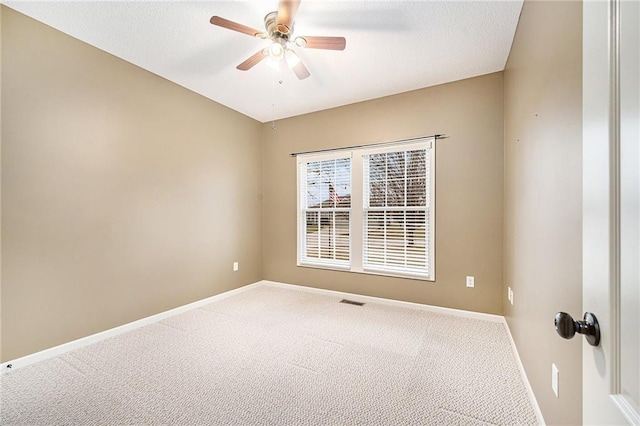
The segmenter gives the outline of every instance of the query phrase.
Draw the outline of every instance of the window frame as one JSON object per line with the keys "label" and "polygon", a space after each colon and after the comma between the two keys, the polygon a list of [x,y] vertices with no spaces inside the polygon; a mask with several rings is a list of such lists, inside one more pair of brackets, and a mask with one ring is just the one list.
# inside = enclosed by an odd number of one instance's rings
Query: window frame
{"label": "window frame", "polygon": [[[343,149],[297,155],[297,266],[343,271],[385,276],[407,278],[428,281],[435,281],[436,181],[436,160],[435,137],[426,137],[413,140],[381,144],[377,145]],[[425,244],[426,256],[429,267],[426,273],[418,272],[401,268],[363,266],[366,230],[364,229],[366,212],[364,208],[365,189],[364,156],[393,152],[419,150],[424,148],[427,152],[428,172],[428,194],[426,208],[429,212],[428,218],[429,222],[428,230],[425,230]],[[335,265],[330,262],[304,260],[306,231],[306,217],[301,204],[302,200],[301,185],[301,166],[310,162],[328,160],[339,158],[351,158],[351,200],[349,212],[349,265]]]}

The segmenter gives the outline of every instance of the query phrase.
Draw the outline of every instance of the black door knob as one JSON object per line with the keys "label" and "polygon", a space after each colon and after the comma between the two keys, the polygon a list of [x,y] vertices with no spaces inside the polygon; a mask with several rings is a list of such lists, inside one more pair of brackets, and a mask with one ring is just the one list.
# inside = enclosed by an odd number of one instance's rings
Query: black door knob
{"label": "black door knob", "polygon": [[588,343],[593,346],[598,346],[600,339],[600,328],[596,317],[592,313],[586,312],[584,315],[583,321],[575,321],[570,314],[563,312],[558,312],[555,316],[554,322],[557,333],[562,337],[566,339],[570,339],[577,333],[584,335]]}

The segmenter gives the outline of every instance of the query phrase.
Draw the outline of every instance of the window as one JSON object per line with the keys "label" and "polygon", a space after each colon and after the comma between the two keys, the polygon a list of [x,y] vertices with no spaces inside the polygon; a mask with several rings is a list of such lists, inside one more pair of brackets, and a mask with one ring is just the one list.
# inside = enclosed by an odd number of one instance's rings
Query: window
{"label": "window", "polygon": [[298,155],[298,265],[434,280],[434,226],[435,222],[434,187],[435,156],[434,137],[416,141],[346,150],[337,150],[329,153]]}

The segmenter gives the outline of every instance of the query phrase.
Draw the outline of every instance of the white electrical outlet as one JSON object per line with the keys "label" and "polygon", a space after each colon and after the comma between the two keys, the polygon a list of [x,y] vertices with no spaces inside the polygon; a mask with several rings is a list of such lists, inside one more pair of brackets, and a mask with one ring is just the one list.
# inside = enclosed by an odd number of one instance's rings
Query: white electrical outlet
{"label": "white electrical outlet", "polygon": [[474,286],[474,277],[472,276],[467,276],[466,279],[466,287],[473,288]]}
{"label": "white electrical outlet", "polygon": [[513,304],[514,296],[513,291],[510,286],[509,288],[508,286],[508,299],[511,304],[512,306]]}
{"label": "white electrical outlet", "polygon": [[552,385],[552,389],[554,393],[557,398],[559,397],[559,371],[557,367],[553,362],[552,365],[552,379],[551,383]]}
{"label": "white electrical outlet", "polygon": [[238,262],[234,262],[233,265],[233,271],[238,271],[239,267],[239,266]]}

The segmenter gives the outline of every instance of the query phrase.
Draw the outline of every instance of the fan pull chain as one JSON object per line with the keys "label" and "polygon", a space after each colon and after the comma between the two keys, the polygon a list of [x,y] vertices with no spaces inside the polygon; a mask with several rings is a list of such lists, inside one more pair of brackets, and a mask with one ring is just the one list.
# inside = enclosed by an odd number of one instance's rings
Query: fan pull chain
{"label": "fan pull chain", "polygon": [[273,70],[272,91],[272,111],[274,119],[272,120],[271,127],[274,132],[276,130],[275,117],[275,108],[276,82],[281,85],[283,84],[283,81],[277,79],[277,70],[275,69]]}
{"label": "fan pull chain", "polygon": [[272,85],[272,115],[273,117],[271,127],[274,132],[276,130],[275,117],[275,91],[276,83],[275,85],[276,79],[276,71],[274,68],[273,72]]}

